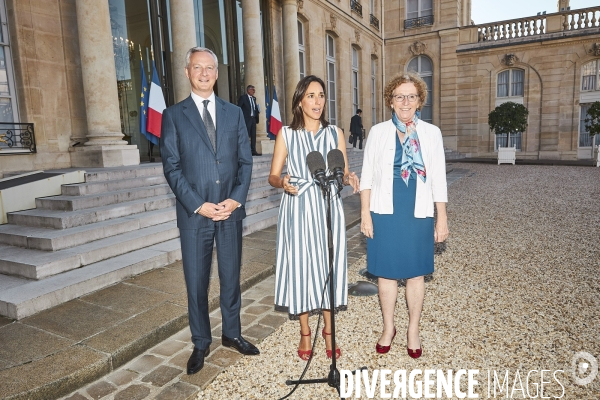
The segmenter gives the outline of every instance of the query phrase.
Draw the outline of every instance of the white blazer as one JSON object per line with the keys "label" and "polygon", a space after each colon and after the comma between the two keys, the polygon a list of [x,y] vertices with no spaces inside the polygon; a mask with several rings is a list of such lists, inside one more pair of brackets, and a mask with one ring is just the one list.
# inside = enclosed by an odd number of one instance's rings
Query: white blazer
{"label": "white blazer", "polygon": [[[396,148],[396,128],[391,119],[372,127],[367,138],[360,182],[360,190],[370,190],[370,211],[380,214],[393,214],[393,197],[394,163]],[[434,217],[434,202],[447,202],[446,166],[442,135],[439,128],[420,119],[417,124],[417,131],[426,172],[426,183],[417,177],[416,196],[414,214],[415,218]]]}

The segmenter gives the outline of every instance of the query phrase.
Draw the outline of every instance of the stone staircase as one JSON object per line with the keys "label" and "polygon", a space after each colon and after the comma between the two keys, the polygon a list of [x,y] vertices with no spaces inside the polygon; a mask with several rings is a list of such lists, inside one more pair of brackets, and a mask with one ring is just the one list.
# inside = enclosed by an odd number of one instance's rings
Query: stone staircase
{"label": "stone staircase", "polygon": [[[37,208],[8,214],[8,224],[0,225],[0,315],[15,319],[20,319],[116,283],[131,276],[169,264],[181,258],[179,231],[176,225],[175,198],[167,184],[160,164],[148,164],[140,166],[99,169],[86,173],[86,183],[62,185],[62,195],[35,199]],[[244,221],[244,236],[277,223],[281,191],[268,185],[267,178],[269,173],[271,157],[266,155],[261,157],[255,157],[252,178],[246,206],[248,216]],[[359,172],[362,164],[362,152],[348,150],[350,169]],[[351,188],[344,188],[343,196],[351,195]]]}

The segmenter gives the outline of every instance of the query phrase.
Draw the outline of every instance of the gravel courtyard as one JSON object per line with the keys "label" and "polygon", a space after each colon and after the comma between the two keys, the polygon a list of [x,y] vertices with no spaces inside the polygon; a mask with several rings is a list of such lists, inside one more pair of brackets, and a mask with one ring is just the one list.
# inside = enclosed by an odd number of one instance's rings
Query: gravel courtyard
{"label": "gravel courtyard", "polygon": [[[572,365],[575,353],[585,351],[600,360],[600,168],[556,166],[490,165],[456,163],[455,168],[468,169],[465,175],[449,187],[449,218],[450,236],[443,251],[436,255],[436,271],[426,285],[425,305],[421,322],[422,357],[416,360],[410,359],[405,350],[407,317],[404,299],[404,287],[400,288],[396,314],[397,335],[388,355],[377,355],[374,348],[382,328],[377,296],[349,298],[348,311],[339,314],[336,321],[342,356],[338,363],[338,369],[352,369],[367,366],[370,378],[374,370],[406,370],[407,379],[412,370],[443,370],[478,369],[476,392],[482,398],[493,398],[493,384],[488,383],[488,372],[503,379],[508,370],[508,379],[503,393],[496,387],[496,398],[539,398],[540,370],[546,370],[543,396],[567,399],[600,399],[600,376],[585,386],[575,384]],[[278,399],[290,391],[284,380],[299,377],[305,365],[296,355],[300,328],[296,321],[289,321],[259,344],[261,356],[245,357],[217,377],[198,397],[204,399]],[[302,385],[290,398],[297,399],[336,399],[335,390],[324,384]],[[319,329],[315,356],[305,378],[319,378],[327,375],[329,366]],[[349,267],[349,283],[364,279],[357,272],[367,265],[365,257]],[[365,243],[356,226],[348,232],[348,239]],[[593,365],[579,366],[579,377],[588,377]],[[314,338],[317,317],[310,318]],[[378,384],[373,398],[382,398]],[[361,398],[368,398],[362,386]],[[466,377],[461,386],[466,392]],[[435,395],[437,387],[434,383],[431,390]]]}

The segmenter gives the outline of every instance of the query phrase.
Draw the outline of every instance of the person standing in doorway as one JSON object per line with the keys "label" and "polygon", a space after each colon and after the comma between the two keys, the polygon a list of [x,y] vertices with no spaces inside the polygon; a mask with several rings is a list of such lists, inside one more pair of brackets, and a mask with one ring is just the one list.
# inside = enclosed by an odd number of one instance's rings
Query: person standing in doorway
{"label": "person standing in doorway", "polygon": [[241,336],[240,309],[241,305],[240,274],[242,242],[242,220],[246,217],[245,204],[250,184],[253,164],[243,114],[239,108],[215,96],[213,89],[218,77],[218,58],[211,50],[201,47],[193,47],[186,53],[185,72],[191,84],[191,95],[181,102],[166,109],[163,114],[160,148],[165,177],[176,198],[177,223],[180,233],[183,267],[188,299],[189,321],[194,349],[187,363],[187,374],[194,374],[202,369],[212,338],[209,316],[208,293],[213,247],[216,242],[220,288],[220,306],[222,317],[222,345],[233,348],[245,355],[257,355],[260,351]]}
{"label": "person standing in doorway", "polygon": [[358,108],[356,114],[351,119],[350,128],[350,132],[353,137],[353,148],[356,148],[356,144],[358,140],[360,140],[359,145],[359,149],[362,149],[363,139],[362,132],[363,128],[362,121],[362,110]]}
{"label": "person standing in doorway", "polygon": [[238,106],[242,109],[248,134],[251,144],[251,151],[253,156],[259,156],[262,155],[256,151],[256,129],[259,119],[260,108],[254,95],[255,91],[255,87],[251,85],[247,85],[247,94],[243,94],[238,101]]}

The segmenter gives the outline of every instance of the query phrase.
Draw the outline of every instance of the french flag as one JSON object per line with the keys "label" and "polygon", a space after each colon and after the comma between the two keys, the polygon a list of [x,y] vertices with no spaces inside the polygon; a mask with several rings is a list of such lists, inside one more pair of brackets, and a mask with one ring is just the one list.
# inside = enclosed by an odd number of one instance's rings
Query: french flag
{"label": "french flag", "polygon": [[160,138],[161,134],[162,113],[166,106],[163,93],[157,73],[155,65],[153,60],[153,73],[148,102],[148,113],[146,130],[153,135]]}
{"label": "french flag", "polygon": [[282,127],[281,116],[275,88],[274,89],[273,98],[271,106],[270,121],[270,131],[273,135],[277,135]]}

